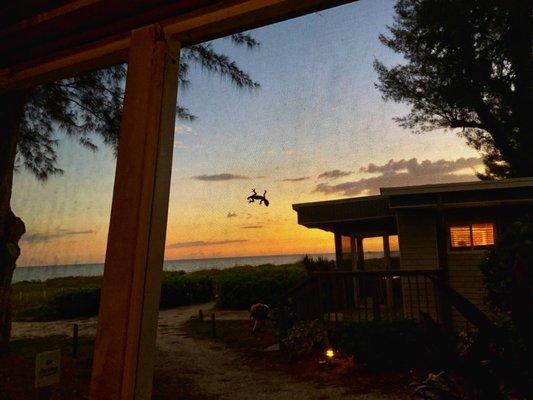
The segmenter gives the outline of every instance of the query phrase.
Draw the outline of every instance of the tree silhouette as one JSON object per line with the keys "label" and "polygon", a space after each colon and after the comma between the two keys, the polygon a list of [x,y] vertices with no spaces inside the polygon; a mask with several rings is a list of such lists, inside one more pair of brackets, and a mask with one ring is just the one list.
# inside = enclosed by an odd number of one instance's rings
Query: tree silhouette
{"label": "tree silhouette", "polygon": [[405,62],[389,68],[377,60],[373,65],[379,76],[378,86],[385,100],[407,103],[411,108],[410,114],[396,119],[401,126],[420,133],[439,128],[461,128],[459,135],[464,137],[469,145],[482,153],[486,170],[480,177],[487,179],[528,176],[533,176],[533,158],[530,153],[533,146],[533,119],[530,114],[533,100],[532,37],[533,22],[532,17],[533,3],[529,0],[400,0],[396,3],[394,24],[388,28],[389,34],[380,36],[381,43],[405,57]]}
{"label": "tree silhouette", "polygon": [[[11,320],[10,311],[10,287],[13,273],[20,250],[18,242],[25,231],[24,222],[12,212],[10,204],[14,171],[25,168],[42,181],[53,175],[64,173],[57,165],[57,151],[59,143],[59,134],[63,133],[75,139],[84,147],[93,151],[98,150],[93,138],[100,137],[103,142],[116,150],[123,102],[126,65],[119,65],[109,68],[90,72],[79,76],[41,85],[32,89],[0,96],[0,119],[3,125],[0,137],[0,345],[0,352],[6,350],[10,335]],[[229,57],[216,51],[210,43],[203,43],[181,49],[179,83],[181,89],[187,89],[190,85],[188,74],[191,65],[198,65],[209,73],[218,75],[230,81],[238,89],[255,89],[260,86]],[[227,37],[235,45],[251,49],[259,47],[259,42],[248,34],[240,33]],[[177,118],[191,120],[196,117],[185,108],[177,105]]]}

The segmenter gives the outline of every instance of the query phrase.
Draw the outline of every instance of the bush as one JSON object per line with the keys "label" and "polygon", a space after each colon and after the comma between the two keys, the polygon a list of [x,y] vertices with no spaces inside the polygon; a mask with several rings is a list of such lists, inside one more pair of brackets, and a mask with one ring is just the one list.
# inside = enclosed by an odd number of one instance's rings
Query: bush
{"label": "bush", "polygon": [[288,290],[300,282],[306,279],[306,274],[302,267],[296,266],[283,266],[266,265],[254,267],[237,267],[223,271],[216,277],[217,306],[221,308],[242,309],[248,309],[254,304],[260,302],[267,304],[271,306],[276,306],[281,296],[285,294]]}
{"label": "bush", "polygon": [[393,322],[373,321],[357,323],[345,323],[340,325],[331,336],[331,344],[345,354],[354,356],[355,362],[360,368],[372,372],[397,371],[404,371],[424,363],[424,330],[416,321],[408,320]]}
{"label": "bush", "polygon": [[76,289],[70,289],[56,294],[46,303],[44,311],[48,311],[50,319],[65,319],[79,317],[87,317],[97,315],[98,311],[100,296],[100,289],[96,287],[92,288]]}
{"label": "bush", "polygon": [[281,345],[287,356],[292,359],[299,357],[304,356],[321,347],[324,341],[324,328],[321,322],[317,320],[311,321],[298,321],[286,332],[286,336],[281,339]]}
{"label": "bush", "polygon": [[301,261],[301,263],[304,267],[308,273],[318,272],[331,271],[336,269],[336,265],[335,261],[331,260],[327,260],[327,259],[319,256],[319,257],[315,259],[306,255]]}
{"label": "bush", "polygon": [[161,299],[160,308],[166,308],[175,307],[197,303],[208,302],[214,298],[214,287],[212,278],[208,276],[189,276],[185,274],[174,273],[176,274],[167,274],[163,280],[161,291]]}
{"label": "bush", "polygon": [[[31,319],[40,321],[94,316],[98,313],[100,297],[100,287],[89,286],[81,288],[68,288],[55,294],[42,306],[30,308],[17,312],[17,319]],[[210,301],[214,298],[214,286],[212,278],[208,276],[191,276],[177,272],[175,273],[165,273],[161,291],[161,308],[175,307]]]}
{"label": "bush", "polygon": [[[533,283],[533,220],[529,219],[522,221],[517,221],[500,237],[494,247],[488,253],[486,258],[481,265],[481,270],[484,276],[485,283],[487,290],[487,298],[488,304],[494,311],[499,312],[508,313],[511,309],[511,303],[518,293],[516,286],[513,294],[513,284],[520,284],[529,288]],[[513,282],[513,271],[518,278],[523,282]],[[520,299],[520,303],[529,302],[524,299]],[[515,270],[523,267],[523,271]],[[531,296],[528,301],[531,302]]]}

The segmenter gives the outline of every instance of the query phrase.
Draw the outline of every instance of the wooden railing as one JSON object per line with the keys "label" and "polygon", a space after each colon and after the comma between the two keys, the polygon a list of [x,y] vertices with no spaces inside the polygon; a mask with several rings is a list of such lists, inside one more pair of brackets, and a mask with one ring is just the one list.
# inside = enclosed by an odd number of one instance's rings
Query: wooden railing
{"label": "wooden railing", "polygon": [[303,320],[318,319],[328,322],[338,322],[342,321],[357,322],[375,320],[393,321],[403,319],[420,319],[420,311],[428,314],[439,323],[444,321],[440,297],[436,284],[442,278],[442,270],[407,270],[345,271],[314,272],[308,281],[290,291],[283,300],[282,306],[292,320]]}

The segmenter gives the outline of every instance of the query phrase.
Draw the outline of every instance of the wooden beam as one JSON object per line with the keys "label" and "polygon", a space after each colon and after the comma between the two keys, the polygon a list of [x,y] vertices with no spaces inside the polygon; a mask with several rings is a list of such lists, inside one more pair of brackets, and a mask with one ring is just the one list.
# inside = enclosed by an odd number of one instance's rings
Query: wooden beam
{"label": "wooden beam", "polygon": [[364,252],[363,241],[363,237],[359,236],[356,237],[357,257],[357,269],[359,270],[363,270],[365,269],[364,262]]}
{"label": "wooden beam", "polygon": [[385,235],[382,237],[383,241],[383,244],[384,262],[386,270],[391,268],[391,259],[390,248],[389,235]]}
{"label": "wooden beam", "polygon": [[149,399],[151,393],[157,323],[166,231],[176,105],[178,68],[179,62],[177,44],[166,42],[159,26],[150,26],[132,33],[124,105],[120,133],[110,224],[91,382],[91,399]]}
{"label": "wooden beam", "polygon": [[[356,0],[228,0],[184,14],[168,18],[160,22],[166,37],[172,37],[185,46],[225,36],[237,32],[262,26],[309,13],[351,2]],[[37,59],[22,65],[15,65],[0,71],[0,91],[19,87],[32,86],[49,81],[68,77],[94,69],[102,68],[126,61],[129,47],[129,32],[106,37],[97,42],[69,48],[46,57]]]}
{"label": "wooden beam", "polygon": [[[383,241],[384,265],[386,270],[391,270],[391,259],[390,248],[389,235],[385,235],[382,237]],[[391,308],[394,306],[394,300],[392,283],[393,283],[391,275],[386,278],[386,302],[388,307]]]}
{"label": "wooden beam", "polygon": [[342,240],[342,235],[339,233],[334,233],[335,251],[337,268],[342,268],[343,257]]}

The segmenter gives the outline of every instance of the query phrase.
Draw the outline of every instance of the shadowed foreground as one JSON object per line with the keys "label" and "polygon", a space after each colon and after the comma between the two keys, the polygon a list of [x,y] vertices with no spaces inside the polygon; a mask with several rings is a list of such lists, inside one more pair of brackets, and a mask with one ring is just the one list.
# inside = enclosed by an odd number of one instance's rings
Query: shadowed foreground
{"label": "shadowed foreground", "polygon": [[[377,391],[361,393],[353,393],[355,389],[300,380],[296,377],[279,370],[261,368],[253,359],[231,349],[218,342],[196,339],[186,333],[185,322],[192,316],[197,314],[199,307],[207,311],[213,304],[205,304],[160,311],[155,372],[154,381],[154,399],[251,399],[297,400],[302,399],[390,399],[403,398],[403,395],[382,394]],[[78,321],[60,321],[43,323],[23,322],[14,323],[13,336],[15,340],[64,335],[71,336],[73,322],[79,323],[81,336],[94,336],[96,325],[96,317]],[[80,383],[80,392],[84,393],[87,389],[89,377],[87,373],[77,373],[76,378]],[[219,318],[247,318],[247,312],[221,312]],[[0,360],[0,370],[3,375],[6,370],[5,360]],[[66,394],[56,393],[55,399],[69,398]],[[31,398],[29,394],[25,397],[18,390],[17,398]],[[32,376],[33,370],[27,373]]]}

